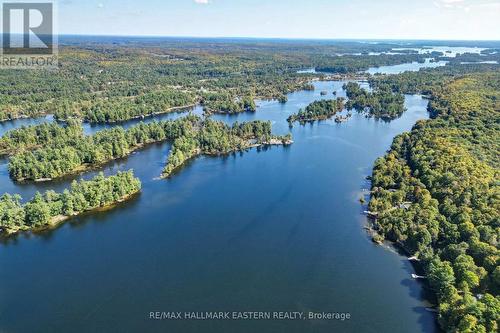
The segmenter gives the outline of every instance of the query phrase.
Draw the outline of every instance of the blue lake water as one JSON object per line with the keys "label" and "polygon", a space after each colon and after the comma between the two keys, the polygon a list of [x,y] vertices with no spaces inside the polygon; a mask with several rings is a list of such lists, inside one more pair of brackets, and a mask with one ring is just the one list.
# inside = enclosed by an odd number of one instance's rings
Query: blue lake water
{"label": "blue lake water", "polygon": [[[363,72],[374,75],[377,74],[398,74],[402,73],[406,71],[418,71],[423,68],[434,68],[444,66],[449,62],[445,61],[433,61],[429,58],[422,63],[416,62],[407,63],[396,65],[391,65],[376,67],[371,67]],[[315,70],[315,68],[306,69],[297,71],[297,73],[302,74],[311,74],[320,73]],[[325,72],[324,74],[329,74]]]}
{"label": "blue lake water", "polygon": [[[90,135],[100,130],[117,126],[121,126],[126,129],[141,122],[148,123],[148,122],[174,119],[185,116],[185,109],[184,111],[159,114],[153,117],[146,117],[142,119],[140,118],[127,121],[109,124],[92,124],[84,122],[82,125],[85,134]],[[23,126],[37,125],[38,124],[55,121],[53,115],[48,115],[36,118],[16,119],[16,120],[0,122],[0,137],[10,130],[19,128]],[[200,114],[204,111],[200,108],[194,108],[190,109],[192,113]]]}
{"label": "blue lake water", "polygon": [[402,64],[398,65],[382,66],[378,67],[372,67],[365,71],[365,72],[373,75],[378,74],[399,74],[408,71],[418,71],[423,68],[434,68],[444,66],[447,64],[447,61],[431,61],[431,59],[426,59],[424,63],[415,62]]}
{"label": "blue lake water", "polygon": [[[383,122],[355,113],[347,123],[337,124],[332,120],[290,128],[285,118],[315,100],[345,95],[341,88],[343,82],[314,82],[316,90],[291,93],[286,104],[261,100],[257,112],[231,116],[217,115],[212,117],[228,122],[263,119],[272,121],[274,134],[292,133],[295,142],[292,146],[257,149],[224,157],[202,157],[194,160],[169,180],[156,180],[164,166],[170,147],[168,143],[149,146],[127,158],[110,163],[103,169],[107,175],[132,168],[143,183],[143,191],[139,196],[110,211],[87,214],[73,219],[56,230],[37,235],[24,234],[0,244],[0,327],[5,332],[130,332],[137,331],[162,332],[437,332],[434,315],[426,310],[426,290],[422,283],[409,277],[414,271],[406,258],[387,248],[374,245],[362,227],[366,222],[359,200],[374,161],[388,149],[394,136],[410,129],[417,120],[427,118],[427,101],[418,96],[406,96],[407,113],[392,122]],[[150,311],[284,311],[349,312],[351,320],[185,321],[156,321],[148,319]],[[20,193],[28,199],[37,190],[66,188],[73,178],[91,177],[95,171],[50,183],[21,185],[8,180],[5,159],[0,166],[0,192]],[[85,129],[89,133],[103,127],[95,126]],[[320,91],[327,91],[327,96],[320,96]]]}
{"label": "blue lake water", "polygon": [[440,52],[444,53],[448,57],[455,57],[458,55],[468,53],[480,54],[484,50],[487,48],[474,47],[440,46],[427,46],[420,48],[393,48],[392,51],[413,50],[421,54],[428,54],[432,52]]}

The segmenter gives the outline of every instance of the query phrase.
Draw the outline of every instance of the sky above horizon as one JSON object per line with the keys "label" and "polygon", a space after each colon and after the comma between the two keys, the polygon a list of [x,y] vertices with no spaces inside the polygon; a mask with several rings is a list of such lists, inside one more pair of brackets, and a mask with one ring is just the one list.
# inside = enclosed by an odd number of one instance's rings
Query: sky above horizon
{"label": "sky above horizon", "polygon": [[60,34],[121,35],[180,36],[205,37],[254,37],[277,38],[314,38],[325,39],[348,38],[371,39],[411,39],[500,40],[500,0],[297,0],[97,0],[58,0],[58,30]]}

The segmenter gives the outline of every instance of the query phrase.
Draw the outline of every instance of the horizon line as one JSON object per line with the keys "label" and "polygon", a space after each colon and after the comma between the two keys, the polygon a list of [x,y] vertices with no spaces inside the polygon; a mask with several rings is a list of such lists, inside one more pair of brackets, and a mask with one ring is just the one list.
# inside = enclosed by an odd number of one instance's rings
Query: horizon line
{"label": "horizon line", "polygon": [[452,39],[438,38],[434,39],[426,38],[371,38],[349,37],[322,38],[320,37],[270,37],[248,36],[199,36],[177,35],[165,35],[129,34],[94,34],[72,33],[61,33],[54,35],[61,36],[96,37],[122,37],[145,38],[177,38],[206,39],[256,39],[279,40],[296,40],[329,41],[442,41],[465,42],[500,42],[500,39]]}

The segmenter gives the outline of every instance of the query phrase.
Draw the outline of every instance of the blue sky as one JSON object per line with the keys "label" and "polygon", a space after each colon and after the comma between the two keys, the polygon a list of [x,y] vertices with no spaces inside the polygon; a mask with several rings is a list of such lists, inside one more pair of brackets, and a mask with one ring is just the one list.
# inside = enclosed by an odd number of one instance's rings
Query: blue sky
{"label": "blue sky", "polygon": [[233,37],[323,38],[425,39],[491,39],[500,40],[500,0],[238,0],[58,0],[59,20],[59,32],[63,34],[153,35],[166,36]]}

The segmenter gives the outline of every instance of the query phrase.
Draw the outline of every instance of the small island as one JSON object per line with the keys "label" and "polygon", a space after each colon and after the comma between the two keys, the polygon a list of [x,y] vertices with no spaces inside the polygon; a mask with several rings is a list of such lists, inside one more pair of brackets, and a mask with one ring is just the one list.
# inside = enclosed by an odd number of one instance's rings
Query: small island
{"label": "small island", "polygon": [[328,119],[335,115],[336,113],[341,112],[344,107],[344,99],[340,97],[339,98],[330,100],[325,100],[315,101],[309,105],[304,109],[299,110],[299,112],[288,117],[287,120],[291,126],[297,120],[300,124],[304,124],[308,122],[313,122],[317,120],[323,120]]}
{"label": "small island", "polygon": [[350,82],[343,85],[343,88],[346,92],[348,99],[346,106],[349,110],[355,109],[360,112],[366,112],[369,116],[373,116],[385,120],[392,120],[399,117],[405,111],[404,102],[405,101],[404,96],[400,93],[393,93],[388,85],[378,85],[372,93],[363,88],[361,88],[359,84],[354,82]]}
{"label": "small island", "polygon": [[256,105],[253,96],[247,96],[239,97],[233,96],[229,93],[210,93],[203,96],[201,101],[204,108],[205,113],[208,114],[220,113],[221,114],[233,114],[245,112],[256,112]]}
{"label": "small island", "polygon": [[81,180],[72,182],[70,189],[66,189],[62,194],[51,190],[42,195],[38,191],[29,202],[22,204],[20,195],[3,194],[0,198],[0,234],[9,235],[24,231],[37,230],[53,227],[70,218],[84,212],[107,207],[126,200],[141,190],[141,183],[139,179],[135,178],[132,171],[120,172],[113,176],[105,177],[102,172],[90,181]]}

